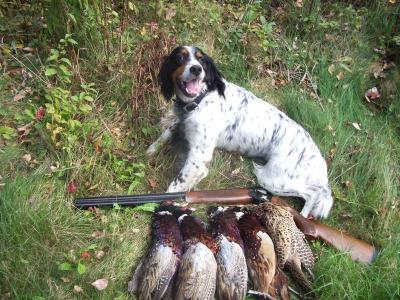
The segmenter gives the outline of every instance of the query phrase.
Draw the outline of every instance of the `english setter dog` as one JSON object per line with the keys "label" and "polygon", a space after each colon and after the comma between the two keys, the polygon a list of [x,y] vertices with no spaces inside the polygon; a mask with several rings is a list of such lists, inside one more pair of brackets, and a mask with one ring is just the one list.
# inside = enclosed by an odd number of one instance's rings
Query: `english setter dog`
{"label": "english setter dog", "polygon": [[332,193],[328,181],[326,162],[316,144],[305,129],[275,107],[260,99],[250,92],[224,79],[211,58],[198,48],[190,46],[182,46],[174,49],[162,64],[159,76],[163,96],[168,100],[176,95],[175,105],[164,118],[164,128],[162,134],[147,150],[148,155],[155,153],[158,147],[170,139],[178,126],[182,128],[189,147],[187,156],[184,166],[169,186],[168,192],[188,191],[209,173],[207,166],[211,159],[215,148],[222,148],[229,151],[237,151],[246,156],[256,158],[263,158],[266,163],[261,165],[254,162],[254,172],[260,185],[275,195],[302,197],[305,201],[301,214],[306,217],[310,214],[320,218],[327,218],[333,203]]}

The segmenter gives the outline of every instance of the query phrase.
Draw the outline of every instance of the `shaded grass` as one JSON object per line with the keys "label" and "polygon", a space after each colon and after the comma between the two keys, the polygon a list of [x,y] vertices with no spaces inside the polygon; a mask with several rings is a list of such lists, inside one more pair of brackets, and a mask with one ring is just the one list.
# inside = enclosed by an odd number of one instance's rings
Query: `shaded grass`
{"label": "shaded grass", "polygon": [[[133,266],[145,250],[148,241],[150,214],[135,212],[131,209],[90,212],[86,211],[76,211],[71,205],[70,197],[64,195],[64,182],[55,179],[43,180],[46,174],[44,165],[30,176],[26,177],[17,176],[12,183],[7,181],[1,193],[0,214],[1,251],[0,256],[0,285],[2,294],[11,293],[16,299],[31,299],[35,297],[62,299],[70,298],[75,285],[82,287],[84,298],[90,298],[99,296],[89,284],[98,278],[107,278],[110,282],[107,290],[100,297],[106,299],[112,295],[122,295]],[[63,271],[59,269],[60,263],[70,263],[72,270]],[[78,262],[85,265],[87,271],[80,275],[77,270]],[[83,251],[89,251],[91,259],[82,259],[80,256]],[[104,257],[100,259],[95,258],[96,251],[105,251]],[[93,236],[94,231],[101,236]],[[98,233],[104,230],[104,234]]]}

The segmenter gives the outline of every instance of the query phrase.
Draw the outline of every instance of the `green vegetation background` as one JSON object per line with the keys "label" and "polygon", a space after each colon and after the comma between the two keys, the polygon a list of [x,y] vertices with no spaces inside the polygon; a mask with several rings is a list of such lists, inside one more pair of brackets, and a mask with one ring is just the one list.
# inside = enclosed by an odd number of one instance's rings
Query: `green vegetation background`
{"label": "green vegetation background", "polygon": [[[381,250],[378,259],[369,267],[351,261],[346,255],[318,243],[313,245],[317,258],[315,288],[321,299],[400,299],[400,271],[399,267],[400,231],[399,195],[400,177],[400,108],[399,97],[400,29],[398,1],[198,1],[145,1],[50,0],[46,1],[7,1],[0,4],[0,299],[127,299],[126,286],[134,268],[149,243],[151,213],[145,208],[78,211],[71,206],[75,196],[156,192],[164,191],[176,172],[177,157],[167,147],[151,159],[144,156],[145,149],[158,136],[157,122],[169,104],[164,103],[157,86],[157,72],[163,57],[177,44],[196,44],[212,56],[227,79],[245,87],[282,109],[311,133],[329,163],[329,177],[335,196],[335,204],[327,223],[375,245]],[[255,185],[250,162],[236,154],[216,152],[209,175],[197,188],[204,189]],[[97,291],[90,283],[103,277],[110,282],[105,290]],[[370,100],[365,97],[366,91],[376,86],[380,94],[370,94]]]}

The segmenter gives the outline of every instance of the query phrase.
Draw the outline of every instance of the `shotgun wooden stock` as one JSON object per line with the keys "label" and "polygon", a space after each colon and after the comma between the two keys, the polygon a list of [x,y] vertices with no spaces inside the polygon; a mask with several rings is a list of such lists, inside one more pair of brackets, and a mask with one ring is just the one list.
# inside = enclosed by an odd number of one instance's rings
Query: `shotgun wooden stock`
{"label": "shotgun wooden stock", "polygon": [[[353,260],[358,261],[364,264],[371,264],[377,256],[377,252],[374,246],[347,234],[342,231],[333,228],[314,220],[310,220],[304,217],[284,199],[280,197],[273,196],[270,200],[272,203],[283,206],[289,210],[292,214],[295,222],[299,229],[305,234],[308,239],[319,240],[341,251],[349,254]],[[185,201],[191,204],[209,204],[213,203],[221,205],[233,205],[254,203],[249,189],[231,189],[229,190],[197,191],[186,193]]]}
{"label": "shotgun wooden stock", "polygon": [[250,194],[251,190],[247,189],[238,188],[236,189],[228,189],[203,191],[199,191],[187,192],[185,196],[185,201],[191,204],[213,204],[211,203],[222,205],[234,205],[247,204],[254,203],[253,199]]}
{"label": "shotgun wooden stock", "polygon": [[371,264],[375,259],[378,253],[373,245],[371,245],[361,240],[351,236],[341,231],[319,222],[305,218],[295,209],[288,204],[283,198],[274,196],[271,200],[271,202],[286,207],[292,214],[297,227],[305,234],[308,239],[315,239],[320,240],[341,251],[349,254],[353,260],[366,264]]}

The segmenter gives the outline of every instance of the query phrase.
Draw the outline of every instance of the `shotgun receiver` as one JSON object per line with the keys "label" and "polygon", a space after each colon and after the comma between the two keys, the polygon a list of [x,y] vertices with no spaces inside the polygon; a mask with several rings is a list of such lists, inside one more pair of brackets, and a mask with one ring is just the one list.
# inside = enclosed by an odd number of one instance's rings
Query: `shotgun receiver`
{"label": "shotgun receiver", "polygon": [[115,204],[122,206],[133,206],[155,202],[159,203],[165,200],[185,201],[190,204],[208,204],[229,205],[258,204],[256,203],[269,202],[283,206],[291,212],[295,222],[298,227],[305,235],[309,239],[322,241],[341,251],[348,253],[354,261],[358,261],[364,264],[369,264],[374,261],[378,253],[374,246],[338,230],[316,221],[305,218],[282,197],[273,196],[269,192],[262,188],[237,188],[235,189],[186,192],[178,193],[150,194],[138,195],[116,196],[102,196],[76,199],[74,203],[75,207],[82,209],[93,207],[109,207]]}

